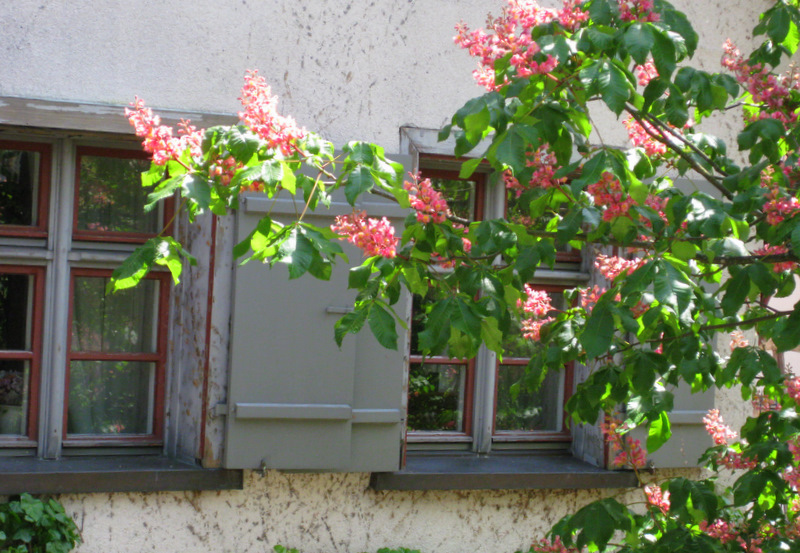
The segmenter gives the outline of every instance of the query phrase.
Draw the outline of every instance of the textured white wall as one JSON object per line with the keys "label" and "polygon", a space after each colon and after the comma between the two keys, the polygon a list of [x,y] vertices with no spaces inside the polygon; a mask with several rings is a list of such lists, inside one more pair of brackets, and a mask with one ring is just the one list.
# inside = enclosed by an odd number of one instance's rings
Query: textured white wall
{"label": "textured white wall", "polygon": [[[438,128],[469,98],[482,92],[470,79],[474,62],[452,44],[453,25],[462,18],[474,28],[483,24],[487,11],[499,11],[501,0],[272,0],[141,0],[137,1],[9,0],[0,3],[0,95],[119,104],[126,104],[137,94],[150,105],[183,110],[235,112],[243,71],[257,67],[281,98],[281,111],[340,144],[354,138],[380,142],[390,152],[398,150],[398,128],[402,125]],[[304,553],[373,551],[382,546],[413,546],[430,553],[453,553],[464,550],[510,552],[526,546],[560,516],[598,496],[600,492],[377,492],[367,489],[367,475],[306,475],[269,472],[265,477],[248,472],[242,492],[79,495],[61,498],[83,528],[82,553],[162,551],[201,552],[215,551],[266,552],[276,543],[299,547]],[[769,4],[768,0],[677,0],[673,3],[687,11],[701,34],[700,56],[704,68],[717,68],[723,40],[729,36],[744,44],[747,16]],[[600,116],[606,142],[623,143],[622,128],[608,114]],[[738,402],[729,396],[721,410]],[[718,131],[732,131],[729,126],[715,125]]]}

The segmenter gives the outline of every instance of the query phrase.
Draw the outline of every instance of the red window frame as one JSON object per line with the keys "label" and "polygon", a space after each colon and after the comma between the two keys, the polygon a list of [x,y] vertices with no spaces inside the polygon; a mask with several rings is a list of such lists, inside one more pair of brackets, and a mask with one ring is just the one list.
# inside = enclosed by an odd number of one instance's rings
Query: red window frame
{"label": "red window frame", "polygon": [[31,332],[31,350],[0,350],[0,359],[9,360],[24,360],[29,362],[29,379],[27,424],[26,433],[20,436],[8,435],[0,435],[0,447],[35,447],[37,443],[38,429],[39,397],[42,347],[43,309],[45,268],[34,266],[0,265],[0,273],[30,275],[34,277],[33,296],[33,306]]}
{"label": "red window frame", "polygon": [[[495,365],[495,387],[493,395],[494,405],[493,409],[494,417],[492,427],[492,442],[570,442],[572,438],[569,431],[567,413],[565,408],[567,400],[571,397],[574,381],[574,365],[571,361],[564,368],[564,377],[562,393],[562,422],[561,429],[556,431],[550,430],[518,431],[508,430],[496,430],[496,423],[499,375],[502,365],[527,365],[531,358],[517,357],[504,357],[502,362],[498,359]],[[539,285],[531,285],[534,289],[543,291],[560,293],[568,288],[562,286],[541,284]]]}
{"label": "red window frame", "polygon": [[[462,366],[466,369],[465,384],[463,422],[463,431],[446,431],[408,430],[407,439],[408,443],[443,442],[472,442],[473,428],[475,388],[475,359],[464,360],[442,356],[438,356],[423,358],[423,356],[409,354],[409,365],[419,363],[457,365]],[[487,174],[476,172],[468,179],[461,179],[457,170],[437,168],[421,168],[421,178],[469,181],[475,181],[474,201],[473,210],[475,220],[482,220],[484,212]],[[440,156],[428,156],[426,160],[440,160],[452,161],[452,158]]]}
{"label": "red window frame", "polygon": [[[163,444],[164,426],[164,405],[166,374],[170,276],[166,273],[153,271],[144,278],[159,282],[159,300],[157,330],[158,334],[156,353],[79,352],[72,351],[72,332],[68,330],[66,372],[64,395],[63,427],[62,436],[64,447],[86,447],[115,445],[136,446],[154,446]],[[152,420],[153,433],[148,435],[71,435],[67,433],[67,422],[69,403],[70,377],[70,369],[72,361],[134,361],[155,363],[155,379]],[[80,268],[74,268],[71,272],[70,280],[69,321],[72,325],[74,289],[76,277],[94,277],[107,278],[111,276],[112,270]]]}
{"label": "red window frame", "polygon": [[[148,160],[149,156],[144,151],[84,146],[80,146],[76,148],[75,167],[75,179],[73,205],[73,218],[72,229],[73,239],[85,241],[132,243],[144,243],[158,233],[108,231],[83,229],[78,229],[78,210],[80,189],[81,157],[86,156],[94,156],[127,159],[137,159]],[[172,230],[175,205],[173,200],[169,199],[163,203],[163,212],[160,224],[165,234],[171,234]],[[143,193],[147,191],[142,187]]]}
{"label": "red window frame", "polygon": [[52,161],[52,146],[48,143],[0,140],[0,149],[7,150],[15,150],[36,152],[40,154],[39,181],[37,219],[37,225],[12,225],[0,224],[0,236],[39,238],[47,237],[48,225],[49,203]]}

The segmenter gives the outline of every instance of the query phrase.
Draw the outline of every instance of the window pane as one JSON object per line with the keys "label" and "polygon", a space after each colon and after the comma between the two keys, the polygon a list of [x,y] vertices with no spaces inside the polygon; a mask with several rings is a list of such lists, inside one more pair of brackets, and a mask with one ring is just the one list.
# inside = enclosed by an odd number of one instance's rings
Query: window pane
{"label": "window pane", "polygon": [[0,149],[0,224],[13,225],[36,226],[37,222],[40,156],[38,152],[4,149]]}
{"label": "window pane", "polygon": [[27,422],[29,377],[30,371],[28,362],[24,360],[0,360],[0,434],[22,435],[26,433]]}
{"label": "window pane", "polygon": [[534,390],[532,385],[526,381],[526,365],[500,365],[498,372],[495,430],[499,432],[508,431],[561,431],[562,389],[560,373],[549,373],[538,390]]}
{"label": "window pane", "polygon": [[155,363],[127,361],[75,361],[70,364],[67,427],[68,434],[151,434],[153,430],[153,407],[155,383]]}
{"label": "window pane", "polygon": [[426,363],[411,363],[410,367],[408,405],[408,430],[413,431],[464,431],[464,416],[467,368],[463,365]]}
{"label": "window pane", "polygon": [[75,277],[74,282],[74,290],[72,322],[72,351],[92,352],[143,353],[155,353],[157,349],[159,282],[151,279],[143,279],[138,286],[109,295],[105,293],[108,277]]}
{"label": "window pane", "polygon": [[34,279],[33,275],[6,273],[0,273],[0,350],[13,350],[30,351],[32,334],[31,330],[33,305],[33,285]]}
{"label": "window pane", "polygon": [[161,221],[157,209],[144,214],[143,208],[149,191],[141,186],[141,173],[149,168],[149,161],[142,159],[86,155],[80,155],[80,173],[78,187],[77,229],[102,232],[117,232],[157,234],[161,229]]}
{"label": "window pane", "polygon": [[470,220],[475,220],[476,191],[477,187],[474,181],[454,179],[435,178],[431,178],[431,182],[434,188],[443,194],[453,214],[459,217]]}

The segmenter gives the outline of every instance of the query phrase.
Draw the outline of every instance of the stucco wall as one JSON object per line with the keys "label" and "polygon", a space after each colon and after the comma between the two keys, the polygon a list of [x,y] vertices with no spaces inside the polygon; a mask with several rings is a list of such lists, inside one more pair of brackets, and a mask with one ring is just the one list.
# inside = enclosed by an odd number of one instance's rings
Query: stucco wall
{"label": "stucco wall", "polygon": [[[472,59],[452,45],[453,25],[462,18],[474,28],[483,24],[487,11],[499,11],[501,0],[353,0],[347,1],[259,0],[128,1],[19,0],[0,2],[0,95],[123,104],[138,94],[154,107],[234,113],[243,71],[258,68],[281,98],[281,110],[339,144],[357,138],[383,143],[387,152],[398,151],[398,130],[403,124],[438,129],[466,99],[482,92],[471,82]],[[597,496],[601,492],[377,492],[367,489],[367,474],[287,474],[271,472],[246,474],[244,491],[212,493],[96,494],[61,497],[69,512],[74,513],[85,540],[81,553],[161,551],[202,552],[212,551],[265,552],[278,542],[309,553],[373,551],[382,546],[409,546],[433,553],[453,553],[464,550],[509,552],[525,547],[559,517]],[[686,10],[701,34],[700,58],[707,69],[717,68],[722,40],[729,36],[742,43],[747,39],[741,23],[769,2],[765,0],[674,1]],[[607,127],[606,142],[623,143],[623,128],[607,114],[600,117]],[[722,396],[721,410],[743,404],[734,397]]]}
{"label": "stucco wall", "polygon": [[342,553],[373,552],[382,547],[407,547],[420,549],[424,553],[453,553],[467,551],[486,553],[525,550],[557,520],[587,502],[619,492],[533,490],[513,493],[500,491],[438,492],[380,492],[367,489],[368,474],[291,474],[269,471],[264,475],[254,471],[246,474],[244,491],[220,493],[99,494],[61,497],[68,511],[73,512],[86,542],[78,552],[137,553],[148,551],[192,553],[219,552],[268,552],[276,543],[298,548],[301,553]]}

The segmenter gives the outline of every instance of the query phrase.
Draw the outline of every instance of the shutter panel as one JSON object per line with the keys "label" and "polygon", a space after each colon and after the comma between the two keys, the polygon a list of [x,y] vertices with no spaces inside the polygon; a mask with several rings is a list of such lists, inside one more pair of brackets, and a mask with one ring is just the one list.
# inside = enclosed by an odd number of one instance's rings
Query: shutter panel
{"label": "shutter panel", "polygon": [[[271,269],[256,262],[235,268],[225,449],[222,460],[226,468],[263,468],[336,471],[390,471],[399,469],[404,426],[402,409],[404,353],[383,349],[366,327],[357,335],[347,335],[340,350],[334,340],[334,322],[351,308],[355,292],[347,289],[348,267],[341,263],[334,267],[331,281],[320,281],[308,275],[290,281],[285,267],[278,263]],[[295,213],[291,200],[276,202],[265,197],[252,195],[245,198],[237,215],[238,239],[243,239],[266,211]],[[357,206],[372,216],[391,216],[397,228],[405,214],[394,204],[381,200]],[[352,207],[336,200],[327,212],[306,216],[307,221],[319,227],[330,225],[335,215],[351,212]],[[346,247],[352,266],[361,262],[361,251]],[[400,304],[396,312],[403,313],[407,310]]]}
{"label": "shutter panel", "polygon": [[[713,389],[702,393],[692,394],[689,385],[682,383],[677,389],[673,390],[674,398],[674,410],[669,414],[671,425],[672,435],[669,441],[654,453],[648,453],[647,458],[655,468],[676,468],[697,467],[699,458],[707,448],[713,445],[702,421],[709,409],[713,409],[715,396]],[[644,446],[647,437],[646,430],[638,429],[633,434]]]}

